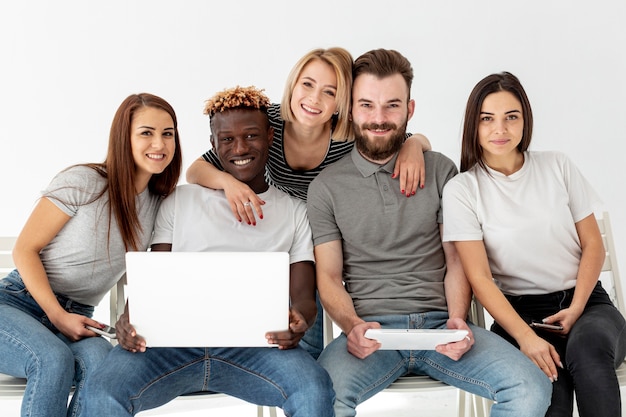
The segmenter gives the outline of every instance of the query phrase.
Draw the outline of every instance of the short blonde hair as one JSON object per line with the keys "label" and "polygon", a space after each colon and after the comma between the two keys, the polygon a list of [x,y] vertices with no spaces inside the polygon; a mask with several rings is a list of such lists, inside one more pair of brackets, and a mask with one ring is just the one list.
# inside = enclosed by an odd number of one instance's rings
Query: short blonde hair
{"label": "short blonde hair", "polygon": [[254,86],[244,87],[237,86],[237,87],[226,89],[216,94],[211,98],[205,101],[204,113],[210,117],[218,113],[228,110],[242,108],[247,109],[260,110],[266,113],[270,103],[269,98],[263,93],[264,89],[258,89]]}
{"label": "short blonde hair", "polygon": [[349,116],[351,105],[352,73],[353,58],[347,50],[339,47],[333,47],[326,49],[314,49],[302,57],[295,65],[292,69],[287,79],[281,103],[281,117],[287,122],[292,122],[296,119],[291,108],[291,101],[294,89],[304,67],[312,61],[319,60],[326,63],[332,67],[335,72],[337,80],[337,93],[336,91],[337,114],[332,133],[333,139],[340,140],[354,140],[352,124],[349,120]]}

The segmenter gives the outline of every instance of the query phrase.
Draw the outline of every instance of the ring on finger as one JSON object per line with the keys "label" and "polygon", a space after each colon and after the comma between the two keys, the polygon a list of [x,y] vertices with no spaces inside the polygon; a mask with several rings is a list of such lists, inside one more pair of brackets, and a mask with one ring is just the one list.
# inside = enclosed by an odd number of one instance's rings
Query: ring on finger
{"label": "ring on finger", "polygon": [[243,205],[244,207],[251,206],[251,202],[249,201],[245,202]]}

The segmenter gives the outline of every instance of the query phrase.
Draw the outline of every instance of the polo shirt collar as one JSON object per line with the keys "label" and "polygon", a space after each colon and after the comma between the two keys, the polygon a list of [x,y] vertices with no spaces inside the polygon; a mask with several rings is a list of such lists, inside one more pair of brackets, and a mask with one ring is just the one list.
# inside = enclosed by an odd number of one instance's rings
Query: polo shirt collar
{"label": "polo shirt collar", "polygon": [[353,162],[359,171],[364,177],[368,177],[381,170],[386,172],[392,174],[394,169],[396,160],[398,155],[397,153],[384,165],[380,165],[369,161],[362,156],[357,149],[356,144],[351,151],[351,158]]}

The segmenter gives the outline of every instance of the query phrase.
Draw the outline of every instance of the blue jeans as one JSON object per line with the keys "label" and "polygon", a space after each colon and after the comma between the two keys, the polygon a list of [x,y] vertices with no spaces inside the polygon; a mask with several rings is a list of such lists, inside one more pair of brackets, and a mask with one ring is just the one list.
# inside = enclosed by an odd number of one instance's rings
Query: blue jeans
{"label": "blue jeans", "polygon": [[[101,362],[112,348],[111,344],[102,337],[85,338],[77,342],[71,342],[52,325],[45,314],[26,289],[18,272],[14,271],[0,281],[0,373],[28,379],[21,407],[21,416],[40,416],[53,417],[76,416],[81,406],[78,396],[86,378]],[[76,303],[62,296],[56,296],[66,311],[92,317],[93,307]],[[75,392],[68,410],[68,399],[73,383],[75,387]]]}
{"label": "blue jeans", "polygon": [[[318,360],[331,376],[336,394],[335,415],[339,417],[356,415],[356,406],[384,389],[401,376],[410,374],[425,375],[470,392],[496,401],[492,409],[491,416],[542,417],[549,406],[552,389],[550,379],[524,355],[500,337],[489,331],[470,324],[475,340],[473,347],[457,362],[433,350],[411,351],[378,350],[363,360],[356,358],[347,351],[345,334],[342,334],[326,347]],[[445,328],[448,317],[447,311],[404,315],[372,316],[363,319],[379,322],[383,328]]]}
{"label": "blue jeans", "polygon": [[84,405],[82,416],[101,417],[128,416],[163,405],[181,395],[206,391],[224,393],[258,405],[281,407],[286,416],[317,417],[333,416],[334,394],[329,376],[306,351],[300,348],[281,350],[274,348],[148,348],[144,353],[131,353],[117,345],[99,368],[86,383],[84,391]]}
{"label": "blue jeans", "polygon": [[300,341],[299,346],[311,354],[314,359],[318,358],[324,347],[323,332],[323,316],[324,312],[318,294],[316,294],[317,313],[315,323],[306,332]]}
{"label": "blue jeans", "polygon": [[[547,331],[536,330],[537,334],[552,344],[560,355],[565,369],[558,369],[558,379],[553,385],[552,403],[546,417],[572,417],[573,411],[574,391],[580,417],[622,417],[620,389],[615,370],[622,362],[626,354],[626,322],[619,311],[613,305],[608,295],[598,281],[581,316],[574,325],[566,338]],[[507,296],[513,307],[526,322],[538,321],[567,307],[571,304],[574,289],[542,295]],[[505,338],[517,347],[517,343],[495,322],[491,329]]]}

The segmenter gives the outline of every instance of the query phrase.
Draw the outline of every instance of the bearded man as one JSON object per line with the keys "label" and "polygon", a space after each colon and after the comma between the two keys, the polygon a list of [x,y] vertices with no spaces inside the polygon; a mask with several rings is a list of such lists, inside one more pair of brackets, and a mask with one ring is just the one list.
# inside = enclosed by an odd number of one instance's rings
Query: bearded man
{"label": "bearded man", "polygon": [[[550,402],[551,384],[545,374],[526,357],[497,335],[466,321],[471,299],[471,289],[452,243],[440,241],[443,228],[441,197],[444,186],[457,172],[454,163],[442,154],[430,151],[425,153],[426,183],[411,199],[399,192],[398,179],[393,177],[393,168],[415,105],[410,95],[413,72],[409,61],[396,51],[378,49],[367,53],[357,59],[353,70],[352,117],[356,136],[355,148],[341,160],[323,170],[309,187],[307,209],[314,240],[318,290],[323,307],[342,332],[320,355],[319,362],[331,376],[336,395],[335,416],[356,416],[356,406],[388,386],[399,377],[408,374],[425,375],[495,401],[491,416],[543,417]],[[380,328],[407,329],[461,329],[468,332],[463,340],[440,345],[433,350],[383,350],[380,343],[365,336],[366,330]]]}

